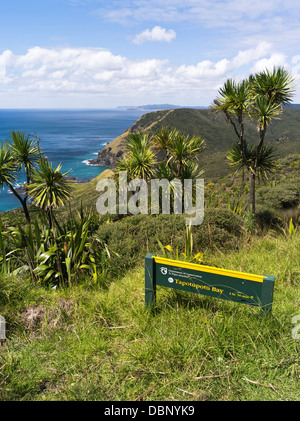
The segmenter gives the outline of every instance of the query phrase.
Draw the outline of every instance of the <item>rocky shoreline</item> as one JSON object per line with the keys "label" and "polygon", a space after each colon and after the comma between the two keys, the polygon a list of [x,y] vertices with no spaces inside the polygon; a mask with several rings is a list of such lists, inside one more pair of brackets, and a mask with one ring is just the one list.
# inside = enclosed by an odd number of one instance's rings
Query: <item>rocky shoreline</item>
{"label": "rocky shoreline", "polygon": [[116,154],[112,153],[112,151],[111,147],[107,147],[99,151],[98,155],[96,159],[88,160],[88,165],[101,166],[107,167],[109,168],[113,168],[116,166],[116,162],[120,159],[123,154],[123,151],[121,150]]}

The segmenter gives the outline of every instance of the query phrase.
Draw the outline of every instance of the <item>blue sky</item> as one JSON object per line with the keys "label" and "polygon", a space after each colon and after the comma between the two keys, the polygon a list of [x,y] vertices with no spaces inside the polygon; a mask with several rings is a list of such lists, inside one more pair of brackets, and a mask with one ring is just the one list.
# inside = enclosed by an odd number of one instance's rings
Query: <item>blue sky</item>
{"label": "blue sky", "polygon": [[293,0],[136,0],[10,0],[0,5],[0,108],[109,108],[121,105],[139,105],[155,103],[167,103],[190,106],[210,105],[217,94],[217,90],[227,78],[241,79],[251,73],[275,66],[285,66],[295,78],[296,92],[294,103],[300,103],[300,91],[298,87],[300,76],[300,3]]}

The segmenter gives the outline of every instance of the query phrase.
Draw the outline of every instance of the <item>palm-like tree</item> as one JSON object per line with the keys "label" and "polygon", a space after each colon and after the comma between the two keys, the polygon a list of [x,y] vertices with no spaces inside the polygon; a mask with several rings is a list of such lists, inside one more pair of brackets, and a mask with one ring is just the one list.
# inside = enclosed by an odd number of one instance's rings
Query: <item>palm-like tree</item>
{"label": "palm-like tree", "polygon": [[[229,79],[219,91],[219,97],[213,102],[212,111],[222,112],[225,116],[227,120],[233,127],[235,133],[238,139],[238,146],[241,159],[248,172],[249,178],[249,205],[251,213],[255,213],[255,178],[259,170],[260,162],[264,154],[262,150],[267,129],[272,120],[279,117],[283,110],[281,106],[290,103],[294,90],[291,85],[292,79],[288,72],[283,68],[274,68],[272,72],[267,70],[250,76],[249,79],[236,83]],[[250,162],[248,157],[247,144],[245,137],[245,119],[248,116],[256,121],[259,135],[257,144],[251,151],[252,156]]]}
{"label": "palm-like tree", "polygon": [[[164,151],[165,153],[164,160],[160,162],[155,166],[154,173],[155,177],[159,179],[166,179],[170,181],[175,179],[186,180],[193,180],[200,177],[204,171],[200,169],[197,161],[201,152],[204,148],[204,140],[200,137],[192,136],[194,137],[186,136],[175,129],[170,130],[164,126],[162,129],[155,133],[152,139],[155,148],[157,152]],[[171,185],[171,194],[174,195],[174,187]],[[194,194],[195,190],[191,193]]]}
{"label": "palm-like tree", "polygon": [[175,129],[171,130],[167,127],[163,126],[160,130],[157,130],[152,138],[152,143],[156,151],[164,151],[166,156],[167,162],[170,157],[170,155],[169,146],[173,139],[175,139],[179,132]]}
{"label": "palm-like tree", "polygon": [[149,134],[147,134],[140,132],[142,133],[130,133],[127,138],[126,152],[125,157],[117,162],[116,167],[116,174],[118,175],[120,171],[126,171],[129,179],[140,178],[146,181],[150,181],[153,171],[153,166],[155,162],[155,157],[153,152],[151,149],[151,143]]}
{"label": "palm-like tree", "polygon": [[17,165],[18,165],[19,169],[24,168],[26,176],[27,184],[31,183],[30,182],[30,176],[32,171],[37,165],[40,159],[40,155],[41,155],[36,139],[30,139],[30,135],[24,132],[14,131],[10,131],[10,140],[8,144],[15,156],[15,160]]}
{"label": "palm-like tree", "polygon": [[150,144],[150,137],[149,133],[139,132],[132,132],[134,133],[129,133],[127,137],[127,141],[126,148],[127,152],[133,152],[137,150],[141,150],[147,148]]}
{"label": "palm-like tree", "polygon": [[4,189],[5,184],[9,187],[16,183],[17,179],[17,165],[16,165],[14,157],[11,150],[5,145],[1,143],[0,146],[0,187]]}
{"label": "palm-like tree", "polygon": [[29,224],[30,220],[30,217],[27,205],[28,195],[28,188],[31,181],[31,174],[33,170],[37,165],[39,161],[41,154],[38,147],[36,139],[30,139],[30,136],[24,132],[14,131],[10,131],[10,141],[7,142],[7,146],[11,151],[15,165],[15,172],[17,173],[24,169],[25,173],[26,180],[25,187],[25,192],[24,197],[21,197],[11,185],[9,186],[13,193],[20,201],[23,207],[26,219]]}
{"label": "palm-like tree", "polygon": [[17,198],[20,202],[23,208],[27,223],[30,223],[30,217],[27,206],[26,200],[20,195],[18,193],[14,186],[18,179],[18,166],[16,162],[15,155],[10,148],[6,145],[0,143],[0,186],[2,189],[6,185]]}
{"label": "palm-like tree", "polygon": [[[165,152],[165,162],[156,168],[156,173],[159,174],[165,175],[163,178],[178,178],[182,179],[187,178],[186,175],[190,174],[195,176],[200,174],[199,170],[195,171],[196,167],[192,164],[196,163],[202,150],[204,149],[204,140],[200,137],[193,136],[191,137],[179,132],[175,129],[171,130],[165,127],[156,132],[152,138],[152,142],[157,153],[161,150]],[[162,169],[164,164],[166,166],[166,170]],[[170,177],[165,177],[167,174]],[[193,172],[191,170],[193,166]]]}
{"label": "palm-like tree", "polygon": [[257,73],[255,76],[250,76],[251,90],[251,94],[254,98],[257,97],[264,97],[270,102],[276,104],[284,105],[288,105],[291,101],[293,96],[294,91],[294,87],[291,87],[291,83],[293,83],[293,79],[289,73],[285,69],[281,67],[274,67],[272,71],[266,69],[265,71]]}
{"label": "palm-like tree", "polygon": [[244,156],[244,138],[245,124],[244,119],[247,114],[250,100],[249,96],[250,86],[248,79],[236,83],[233,79],[228,79],[224,84],[224,85],[219,91],[219,97],[214,100],[214,104],[212,107],[212,111],[220,113],[220,112],[224,113],[227,122],[231,124],[239,141],[241,152]]}
{"label": "palm-like tree", "polygon": [[[274,147],[272,146],[263,145],[260,151],[257,162],[257,169],[256,173],[258,177],[262,179],[266,179],[269,173],[274,173],[277,167],[276,160],[277,156]],[[238,143],[235,143],[228,153],[227,158],[231,167],[236,168],[236,172],[243,170],[245,166]],[[256,149],[254,145],[249,145],[245,140],[245,155],[249,166],[253,167],[255,162],[256,156]]]}
{"label": "palm-like tree", "polygon": [[186,180],[184,179],[190,180],[188,179],[194,180],[201,177],[203,175],[204,171],[204,170],[200,168],[198,163],[193,161],[189,161],[191,162],[187,162],[187,164],[183,166],[181,174],[181,180]]}
{"label": "palm-like tree", "polygon": [[204,148],[204,140],[200,137],[195,136],[191,137],[178,132],[175,136],[171,134],[168,146],[169,159],[168,157],[166,164],[170,169],[174,176],[175,177],[183,179],[185,178],[184,174],[185,170],[189,164],[197,161],[199,156],[201,152]]}
{"label": "palm-like tree", "polygon": [[176,170],[174,172],[174,176],[178,178],[182,176],[182,172],[184,167],[197,156],[200,151],[203,142],[201,142],[197,145],[194,138],[190,139],[189,136],[185,136],[178,133],[176,137],[171,139],[169,146],[169,150],[170,156],[166,164],[171,164],[175,165]]}
{"label": "palm-like tree", "polygon": [[65,203],[71,196],[70,184],[65,177],[70,173],[68,172],[61,174],[61,163],[55,169],[50,161],[41,159],[39,167],[32,171],[32,182],[29,187],[29,193],[33,202],[47,212],[48,212],[49,216],[50,225],[53,226],[53,209],[64,205]]}

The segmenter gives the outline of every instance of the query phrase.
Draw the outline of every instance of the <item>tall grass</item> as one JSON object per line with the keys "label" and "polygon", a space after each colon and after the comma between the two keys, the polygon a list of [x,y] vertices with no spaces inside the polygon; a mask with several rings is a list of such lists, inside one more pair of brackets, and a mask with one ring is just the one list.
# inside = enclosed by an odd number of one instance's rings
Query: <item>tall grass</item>
{"label": "tall grass", "polygon": [[0,310],[7,320],[7,346],[1,349],[0,395],[2,400],[104,400],[108,401],[129,400],[169,401],[178,400],[270,400],[299,400],[299,360],[300,342],[292,337],[292,317],[300,313],[300,237],[275,236],[272,232],[268,237],[248,241],[239,251],[227,253],[221,251],[209,252],[216,266],[260,274],[276,275],[272,317],[260,321],[258,308],[193,294],[185,293],[158,287],[156,313],[152,313],[144,306],[144,271],[142,267],[130,271],[120,280],[111,284],[108,290],[78,286],[60,290],[33,288],[29,281],[16,278],[0,278]]}

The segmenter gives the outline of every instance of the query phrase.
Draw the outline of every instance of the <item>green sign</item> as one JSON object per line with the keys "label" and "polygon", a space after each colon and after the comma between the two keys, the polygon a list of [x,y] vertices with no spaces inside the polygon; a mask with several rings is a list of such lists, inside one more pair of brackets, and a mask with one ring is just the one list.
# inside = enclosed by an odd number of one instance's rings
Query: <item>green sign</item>
{"label": "green sign", "polygon": [[273,293],[275,278],[274,276],[263,276],[217,268],[185,262],[163,258],[151,255],[147,255],[145,259],[145,300],[146,306],[150,307],[154,304],[156,297],[156,287],[161,286],[189,292],[197,293],[227,300],[255,306],[260,306],[263,314],[270,313],[272,308]]}

